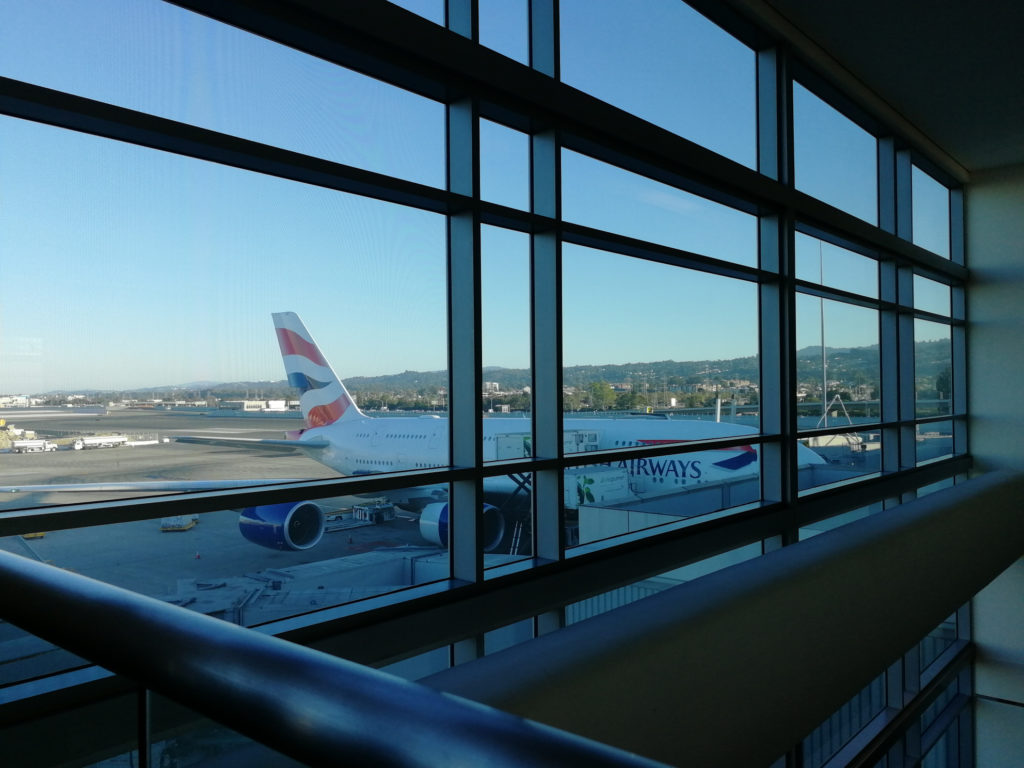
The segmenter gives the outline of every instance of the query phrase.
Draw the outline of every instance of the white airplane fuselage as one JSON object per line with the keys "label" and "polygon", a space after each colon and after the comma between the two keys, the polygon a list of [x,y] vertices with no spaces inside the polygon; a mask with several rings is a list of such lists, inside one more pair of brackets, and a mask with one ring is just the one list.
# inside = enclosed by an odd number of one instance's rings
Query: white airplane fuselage
{"label": "white airplane fuselage", "polygon": [[[448,466],[448,419],[435,416],[405,417],[363,417],[304,431],[299,440],[325,440],[330,446],[317,452],[316,459],[344,475],[360,475]],[[570,418],[564,420],[563,447],[565,455],[648,445],[656,445],[757,434],[750,427],[709,421],[624,417],[620,418]],[[655,483],[662,494],[677,491],[699,484],[728,481],[757,475],[759,471],[759,452],[756,446],[742,445],[728,448],[708,449],[653,458],[638,458],[613,462],[608,465],[627,469],[634,491],[650,490]],[[483,418],[483,456],[485,461],[530,457],[531,421],[527,418],[496,418]],[[801,464],[822,463],[823,459],[801,445]]]}

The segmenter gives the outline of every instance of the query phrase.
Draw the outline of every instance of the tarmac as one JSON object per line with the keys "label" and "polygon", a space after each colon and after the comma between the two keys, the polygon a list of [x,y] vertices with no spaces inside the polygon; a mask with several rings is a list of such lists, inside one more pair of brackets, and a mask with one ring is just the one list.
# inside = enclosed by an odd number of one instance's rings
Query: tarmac
{"label": "tarmac", "polygon": [[[358,525],[339,517],[315,548],[294,553],[257,547],[240,536],[236,509],[200,514],[197,525],[182,531],[162,531],[159,519],[50,531],[40,538],[0,537],[0,549],[37,560],[238,623],[250,625],[403,588],[443,572],[447,566],[437,564],[415,575],[413,561],[426,557],[448,557],[443,551],[429,545],[420,537],[417,516],[397,509],[395,519],[372,525]],[[94,415],[20,415],[7,423],[36,431],[41,438],[57,433],[155,435],[158,442],[146,445],[22,454],[0,453],[0,486],[184,479],[209,480],[333,478],[337,473],[299,453],[172,442],[175,435],[210,435],[281,438],[289,420],[212,418],[142,411]],[[0,685],[61,669],[75,662],[69,655],[0,621]],[[10,509],[127,498],[133,494],[61,492],[8,493],[0,499],[0,514]],[[342,496],[330,505],[342,509],[368,500]]]}

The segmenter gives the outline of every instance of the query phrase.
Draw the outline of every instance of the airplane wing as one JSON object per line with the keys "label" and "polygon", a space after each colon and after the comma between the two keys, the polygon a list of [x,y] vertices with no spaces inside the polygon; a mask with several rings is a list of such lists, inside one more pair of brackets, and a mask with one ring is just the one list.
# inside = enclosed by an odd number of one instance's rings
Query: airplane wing
{"label": "airplane wing", "polygon": [[192,492],[242,487],[253,487],[302,482],[300,478],[268,478],[264,479],[187,480],[149,480],[114,482],[99,482],[0,486],[0,503],[7,494],[32,493],[61,493],[65,492],[98,493],[178,492]]}
{"label": "airplane wing", "polygon": [[196,436],[179,436],[174,438],[176,442],[240,447],[249,448],[282,450],[286,449],[308,451],[312,452],[328,448],[331,444],[326,440],[320,439],[300,440],[218,437]]}

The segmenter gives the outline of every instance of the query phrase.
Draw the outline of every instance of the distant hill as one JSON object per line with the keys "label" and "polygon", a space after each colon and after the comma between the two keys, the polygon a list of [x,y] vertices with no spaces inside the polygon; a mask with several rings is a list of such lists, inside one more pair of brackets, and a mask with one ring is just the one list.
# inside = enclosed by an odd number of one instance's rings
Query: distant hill
{"label": "distant hill", "polygon": [[[747,380],[757,383],[759,379],[759,362],[756,356],[718,360],[638,362],[622,364],[571,366],[564,369],[562,382],[567,386],[584,387],[599,381],[636,384],[646,382],[652,385],[697,383],[707,380]],[[368,391],[380,392],[421,390],[432,393],[447,387],[447,371],[420,372],[406,371],[400,374],[372,377],[354,377],[344,380],[352,392]],[[827,348],[830,379],[865,378],[877,380],[879,373],[879,345],[850,348]],[[916,346],[917,378],[933,378],[949,366],[949,343],[944,341],[920,342]],[[483,371],[484,381],[497,381],[506,391],[531,386],[530,370],[490,367]],[[821,346],[807,346],[797,352],[798,379],[812,376],[815,370],[820,377]]]}
{"label": "distant hill", "polygon": [[[584,388],[595,382],[626,383],[639,387],[646,384],[652,388],[676,388],[703,383],[727,381],[759,382],[759,362],[756,356],[720,360],[638,362],[634,363],[572,366],[563,369],[564,386]],[[272,381],[217,382],[199,381],[181,385],[141,388],[115,393],[120,396],[135,396],[141,398],[173,396],[199,398],[209,395],[223,399],[275,399],[295,396],[295,391],[284,379]],[[354,394],[365,392],[434,394],[448,387],[447,371],[407,371],[397,374],[369,377],[350,377],[343,380]],[[851,383],[867,380],[877,381],[879,374],[879,350],[877,345],[862,347],[827,349],[829,378]],[[950,366],[950,346],[948,341],[919,342],[916,346],[916,378],[933,379]],[[518,390],[531,385],[530,369],[488,367],[483,370],[483,380],[497,382],[503,390]],[[808,346],[797,351],[797,374],[800,381],[820,377],[821,346]],[[95,390],[81,390],[47,394],[100,394]]]}

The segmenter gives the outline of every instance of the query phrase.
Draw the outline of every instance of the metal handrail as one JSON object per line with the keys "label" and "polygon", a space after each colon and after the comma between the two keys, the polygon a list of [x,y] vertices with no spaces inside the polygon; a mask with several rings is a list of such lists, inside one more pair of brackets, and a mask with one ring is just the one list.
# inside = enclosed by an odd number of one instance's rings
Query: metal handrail
{"label": "metal handrail", "polygon": [[385,673],[0,550],[0,618],[106,668],[299,761],[310,765],[397,766],[475,765],[498,766],[654,766],[660,763],[410,682]]}

